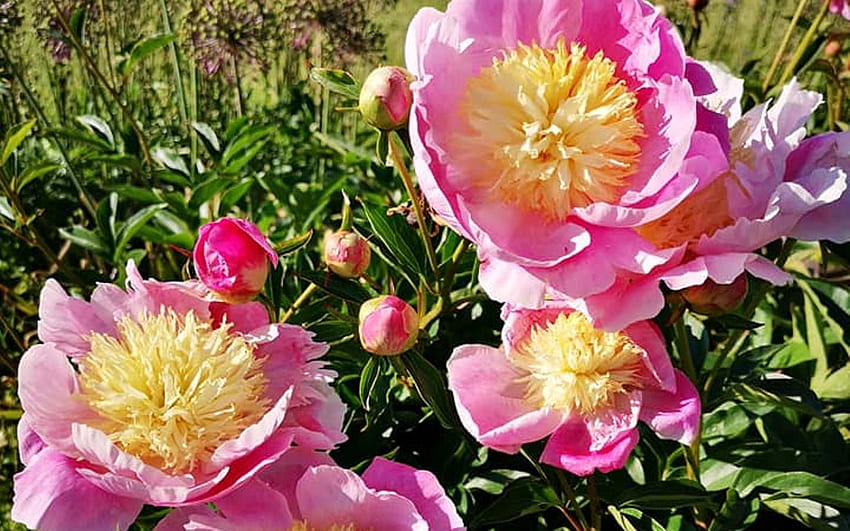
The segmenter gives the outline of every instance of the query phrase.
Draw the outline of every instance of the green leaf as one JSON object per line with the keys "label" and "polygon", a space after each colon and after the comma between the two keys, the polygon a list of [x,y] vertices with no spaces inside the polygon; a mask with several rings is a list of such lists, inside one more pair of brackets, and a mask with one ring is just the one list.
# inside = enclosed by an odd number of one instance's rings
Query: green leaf
{"label": "green leaf", "polygon": [[400,356],[401,361],[413,380],[420,397],[429,405],[443,426],[449,429],[455,429],[460,426],[460,422],[449,394],[444,372],[439,370],[426,359],[415,351],[411,350]]}
{"label": "green leaf", "polygon": [[285,240],[279,243],[274,245],[274,248],[280,257],[292,254],[307,245],[310,241],[314,233],[313,228],[304,233]]}
{"label": "green leaf", "polygon": [[850,398],[850,364],[845,366],[830,374],[818,385],[812,388],[817,394],[821,398],[842,400]]}
{"label": "green leaf", "polygon": [[172,34],[158,34],[139,41],[133,46],[127,59],[118,66],[119,73],[125,78],[129,76],[138,63],[147,57],[153,54],[162,48],[175,41],[176,36]]}
{"label": "green leaf", "polygon": [[313,68],[310,73],[310,79],[326,88],[330,91],[341,95],[351,99],[359,99],[360,86],[353,76],[344,70],[324,68]]}
{"label": "green leaf", "polygon": [[725,531],[742,530],[748,527],[757,519],[760,506],[759,498],[754,497],[747,499],[742,499],[735,490],[729,489],[726,493],[726,500],[717,513],[708,531]]}
{"label": "green leaf", "polygon": [[358,304],[359,304],[373,297],[370,293],[358,283],[349,279],[343,279],[327,272],[317,271],[307,271],[298,273],[299,277],[312,283],[327,293],[335,297]]}
{"label": "green leaf", "polygon": [[253,177],[247,177],[242,179],[237,183],[229,188],[221,197],[220,206],[221,211],[227,211],[238,201],[247,194],[256,182]]}
{"label": "green leaf", "polygon": [[639,486],[627,489],[620,494],[616,506],[633,506],[645,509],[668,509],[708,504],[712,496],[700,484],[690,480],[669,480]]}
{"label": "green leaf", "polygon": [[125,222],[121,226],[117,231],[115,253],[113,257],[114,263],[119,263],[120,256],[130,239],[159,211],[167,207],[166,203],[157,203],[159,204],[150,205],[138,211],[134,214]]}
{"label": "green leaf", "polygon": [[111,248],[115,241],[115,236],[118,201],[118,195],[113,192],[99,202],[96,212],[96,220],[98,232],[101,236],[106,244]]}
{"label": "green leaf", "polygon": [[505,469],[496,469],[483,472],[479,475],[469,480],[464,486],[468,489],[477,489],[492,495],[498,495],[503,493],[505,489],[511,482],[523,477],[527,477],[531,476],[527,472]]}
{"label": "green leaf", "polygon": [[234,180],[229,177],[211,177],[202,183],[196,186],[192,193],[188,206],[193,209],[197,209],[212,198],[217,194],[225,190]]}
{"label": "green leaf", "polygon": [[77,128],[61,127],[56,128],[52,128],[51,132],[68,139],[83,143],[98,148],[100,151],[109,152],[113,151],[113,147],[99,136],[87,130],[82,130]]}
{"label": "green leaf", "polygon": [[108,185],[104,187],[107,191],[116,192],[120,197],[148,204],[160,202],[161,198],[152,189],[129,185]]}
{"label": "green leaf", "polygon": [[33,119],[15,126],[9,130],[5,137],[3,144],[2,153],[0,153],[0,165],[5,165],[12,154],[28,135],[36,123],[36,119]]}
{"label": "green leaf", "polygon": [[69,21],[69,26],[72,32],[80,43],[83,43],[84,30],[87,13],[86,7],[79,7],[72,12]]}
{"label": "green leaf", "polygon": [[5,196],[0,196],[0,215],[12,221],[16,221],[15,217],[14,212],[8,200]]}
{"label": "green leaf", "polygon": [[68,229],[59,228],[59,234],[71,242],[91,251],[98,254],[105,255],[109,255],[109,248],[99,235],[95,232],[78,225],[76,225]]}
{"label": "green leaf", "polygon": [[157,147],[151,154],[152,158],[158,162],[164,167],[188,178],[191,174],[183,158],[175,151],[171,149],[161,147]]}
{"label": "green leaf", "polygon": [[[619,512],[623,515],[638,519],[640,524],[638,527],[639,530],[663,531],[669,531],[657,521],[641,511],[635,508],[624,508]],[[608,506],[609,512],[613,506]]]}
{"label": "green leaf", "polygon": [[541,512],[549,508],[560,504],[557,494],[539,479],[530,477],[523,477],[510,483],[501,495],[490,505],[478,512],[470,524],[470,527],[474,528],[511,521],[524,516]]}
{"label": "green leaf", "polygon": [[747,497],[754,489],[764,489],[781,492],[790,496],[808,498],[840,508],[850,508],[850,488],[808,472],[801,471],[783,472],[745,467],[739,471],[733,483],[733,487],[743,497]]}
{"label": "green leaf", "polygon": [[76,117],[76,120],[83,125],[92,133],[96,135],[105,142],[106,142],[111,149],[115,149],[114,135],[109,125],[105,121],[98,117],[93,115],[81,115]]}
{"label": "green leaf", "polygon": [[735,384],[728,389],[727,394],[732,397],[744,403],[765,404],[791,409],[807,415],[819,418],[823,416],[822,408],[815,395],[805,386],[792,378],[783,376],[778,378],[764,379],[753,382]]}
{"label": "green leaf", "polygon": [[[240,132],[228,145],[225,149],[222,155],[221,164],[226,168],[228,172],[236,172],[254,157],[262,147],[265,142],[260,142],[275,131],[275,127],[271,125],[265,126],[256,126]],[[230,166],[238,168],[231,171]]]}
{"label": "green leaf", "polygon": [[808,499],[781,496],[777,498],[771,497],[762,500],[762,505],[786,517],[799,522],[817,531],[850,530],[850,516],[839,511],[833,507]]}
{"label": "green leaf", "polygon": [[376,356],[370,356],[363,368],[360,375],[359,390],[359,396],[361,404],[366,411],[370,410],[371,403],[370,398],[374,390],[382,376],[382,364],[381,359]]}
{"label": "green leaf", "polygon": [[415,230],[408,225],[401,216],[394,215],[388,216],[386,212],[386,207],[370,204],[364,201],[362,203],[365,214],[373,232],[384,245],[384,254],[395,259],[402,271],[413,286],[417,286],[419,277],[425,275],[426,269],[422,259],[426,254]]}
{"label": "green leaf", "polygon": [[16,182],[16,191],[19,192],[28,184],[46,175],[59,170],[62,168],[60,165],[46,162],[33,165],[25,169]]}
{"label": "green leaf", "polygon": [[219,154],[221,150],[220,142],[216,134],[208,124],[200,122],[195,122],[193,121],[191,125],[197,133],[208,151],[214,156]]}
{"label": "green leaf", "polygon": [[376,155],[379,163],[383,165],[387,165],[387,161],[389,152],[389,147],[390,137],[388,131],[380,131],[378,140],[376,144]]}

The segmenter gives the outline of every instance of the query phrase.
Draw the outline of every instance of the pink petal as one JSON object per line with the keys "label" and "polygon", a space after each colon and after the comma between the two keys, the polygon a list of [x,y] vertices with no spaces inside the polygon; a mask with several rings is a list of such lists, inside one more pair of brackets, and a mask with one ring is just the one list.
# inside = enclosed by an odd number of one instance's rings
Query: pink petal
{"label": "pink petal", "polygon": [[19,396],[30,427],[49,445],[68,455],[77,455],[72,439],[72,424],[78,422],[92,422],[98,419],[96,413],[75,396],[80,392],[79,384],[74,370],[64,353],[56,349],[53,344],[45,344],[31,347],[20,360],[19,371]]}
{"label": "pink petal", "polygon": [[636,391],[629,393],[621,393],[616,396],[610,407],[583,418],[584,422],[591,440],[588,450],[595,452],[602,450],[621,438],[625,433],[634,431],[637,425],[642,400],[640,391]]}
{"label": "pink petal", "polygon": [[540,461],[561,468],[580,476],[586,476],[592,474],[597,469],[601,472],[608,472],[623,467],[630,453],[637,443],[639,436],[636,429],[624,431],[619,438],[611,442],[605,447],[595,451],[591,449],[592,440],[586,424],[580,420],[572,419],[564,424],[550,436],[542,454]]}
{"label": "pink petal", "polygon": [[676,392],[668,392],[661,390],[643,390],[643,405],[640,415],[640,419],[651,427],[661,438],[675,440],[684,444],[690,444],[695,438],[700,427],[701,405],[698,392],[688,378],[680,371],[676,369]]}
{"label": "pink petal", "polygon": [[362,478],[365,484],[370,488],[375,490],[396,492],[411,501],[428,524],[430,531],[455,531],[464,529],[463,522],[459,516],[455,507],[436,478],[431,472],[424,470],[418,470],[412,467],[377,457],[363,473]]}
{"label": "pink petal", "polygon": [[525,399],[526,387],[520,380],[527,374],[512,365],[501,350],[481,345],[464,345],[456,348],[448,362],[448,379],[461,420],[465,428],[482,444],[500,451],[511,453],[518,452],[522,444],[542,439],[556,429],[562,420],[562,415],[547,408],[541,409]]}
{"label": "pink petal", "polygon": [[322,465],[335,465],[334,461],[326,453],[300,447],[294,447],[285,453],[276,461],[259,473],[257,477],[272,488],[281,493],[288,501],[294,520],[301,520],[302,516],[296,502],[296,485],[301,476],[311,467]]}
{"label": "pink petal", "polygon": [[294,434],[294,440],[296,444],[313,449],[331,449],[348,439],[342,431],[344,416],[346,408],[338,394],[327,383],[319,381],[308,382],[296,386],[293,402],[302,402],[304,405],[295,405],[289,408],[283,426]]}
{"label": "pink petal", "polygon": [[90,346],[87,336],[93,332],[105,334],[113,334],[115,329],[114,323],[103,318],[93,307],[91,303],[68,296],[62,287],[54,279],[48,279],[40,294],[38,331],[39,339],[45,343],[53,343],[55,347],[69,356],[80,356],[89,352]]}
{"label": "pink petal", "polygon": [[233,330],[240,333],[246,334],[269,324],[269,317],[268,312],[262,304],[257,302],[251,302],[240,304],[231,304],[223,302],[212,302],[210,305],[210,311],[213,322],[217,327],[224,320],[233,325]]}
{"label": "pink petal", "polygon": [[[276,400],[288,389],[307,379],[305,373],[308,361],[318,358],[325,354],[329,348],[326,344],[313,342],[312,338],[314,334],[294,325],[271,324],[255,329],[245,335],[246,340],[256,346],[256,355],[266,357],[262,370],[269,383],[266,394],[269,399]],[[318,374],[314,371],[309,371],[307,375],[317,378]],[[330,376],[336,373],[322,373]]]}
{"label": "pink petal", "polygon": [[225,517],[229,523],[237,529],[243,529],[255,531],[276,531],[287,528],[293,521],[293,517],[289,509],[288,503],[284,495],[260,480],[253,479],[226,496],[216,499],[215,503],[221,515]]}
{"label": "pink petal", "polygon": [[26,466],[35,456],[47,447],[43,440],[36,433],[29,424],[28,416],[25,412],[19,420],[17,427],[17,440],[20,457],[21,462]]}
{"label": "pink petal", "polygon": [[667,390],[675,390],[675,374],[666,347],[666,343],[658,327],[650,321],[642,321],[631,325],[622,331],[634,342],[645,351],[644,363],[654,386]]}
{"label": "pink petal", "polygon": [[319,466],[308,469],[298,482],[296,489],[297,502],[304,519],[312,528],[325,529],[335,525],[344,525],[353,524],[356,529],[379,529],[383,531],[428,531],[428,526],[411,501],[398,494],[390,492],[375,492],[368,488],[360,477],[350,471],[334,466]]}
{"label": "pink petal", "polygon": [[96,487],[78,473],[78,462],[51,449],[47,448],[32,458],[25,470],[15,475],[14,482],[15,493],[11,515],[13,520],[43,531],[66,531],[70,529],[93,531],[107,531],[126,530],[136,518],[143,505],[141,501],[113,495]]}
{"label": "pink petal", "polygon": [[201,504],[196,506],[180,507],[172,510],[166,517],[159,521],[153,531],[184,531],[191,528],[191,522],[195,519],[202,518],[219,519],[221,526],[206,527],[211,531],[237,531],[228,529],[226,521],[215,513],[209,506]]}

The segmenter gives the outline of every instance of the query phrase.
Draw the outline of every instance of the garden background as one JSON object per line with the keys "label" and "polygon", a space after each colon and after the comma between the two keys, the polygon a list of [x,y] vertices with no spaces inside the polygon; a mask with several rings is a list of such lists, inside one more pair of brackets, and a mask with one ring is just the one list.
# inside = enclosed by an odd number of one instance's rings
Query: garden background
{"label": "garden background", "polygon": [[[38,294],[47,277],[55,277],[75,295],[87,296],[96,281],[123,284],[124,262],[134,259],[145,276],[171,281],[191,276],[186,249],[191,251],[199,225],[227,214],[252,219],[286,257],[268,282],[274,308],[290,308],[311,281],[321,281],[321,234],[340,225],[345,192],[354,202],[354,226],[371,235],[385,210],[406,200],[401,182],[376,154],[377,134],[354,113],[337,109],[355,104],[309,79],[312,67],[348,69],[359,80],[378,64],[401,64],[406,25],[420,6],[446,7],[440,0],[212,0],[217,16],[187,0],[0,0],[0,244],[0,528],[20,529],[9,521],[13,475],[20,470],[14,431],[20,414],[15,377],[19,356],[36,341]],[[787,269],[817,278],[772,291],[755,310],[691,323],[693,350],[704,358],[712,347],[737,338],[735,362],[721,369],[731,383],[704,405],[704,435],[719,457],[748,447],[759,462],[736,455],[737,464],[757,470],[783,470],[792,462],[807,474],[850,485],[850,370],[847,366],[850,314],[850,245],[799,245],[789,257]],[[450,431],[452,404],[422,404],[411,381],[392,377],[393,367],[371,361],[354,336],[357,324],[341,305],[368,297],[371,288],[351,281],[331,286],[296,307],[288,322],[302,324],[333,346],[328,358],[340,375],[335,386],[349,407],[345,430],[351,439],[332,455],[341,465],[356,468],[376,455],[388,455],[435,472],[470,526],[527,529],[559,520],[543,490],[523,490],[523,505],[511,506],[505,485],[536,473],[529,462],[478,449],[461,430]],[[617,474],[643,484],[653,483],[678,445],[648,438],[653,449],[599,486],[604,500],[649,512],[710,501],[728,512],[729,529],[797,521],[815,529],[847,529],[846,510],[813,485],[809,496],[777,485],[742,488],[728,498],[723,467],[704,470],[703,482],[717,489],[632,493],[637,502],[621,497]],[[762,82],[798,3],[791,0],[712,0],[698,15],[682,0],[662,4],[696,58],[718,61],[746,80],[746,106],[765,100]],[[500,305],[489,300],[474,280],[475,254],[445,229],[440,244],[441,262],[458,253],[452,312],[446,311],[430,326],[424,356],[441,371],[453,347],[463,343],[498,343]],[[847,130],[850,100],[850,23],[833,16],[802,56],[800,80],[826,97],[810,126],[811,131]],[[416,296],[403,277],[425,257],[414,236],[410,257],[387,244],[407,245],[401,216],[393,216],[389,228],[374,241],[379,258],[367,272],[374,286],[393,284],[404,299]],[[746,378],[766,368],[785,370],[795,383],[764,389]],[[821,2],[808,2],[788,50],[802,39]],[[136,528],[146,529],[162,513],[146,512]],[[675,518],[665,523],[668,529],[691,528]],[[765,491],[795,495],[766,498],[751,494]],[[395,231],[401,242],[385,241]]]}

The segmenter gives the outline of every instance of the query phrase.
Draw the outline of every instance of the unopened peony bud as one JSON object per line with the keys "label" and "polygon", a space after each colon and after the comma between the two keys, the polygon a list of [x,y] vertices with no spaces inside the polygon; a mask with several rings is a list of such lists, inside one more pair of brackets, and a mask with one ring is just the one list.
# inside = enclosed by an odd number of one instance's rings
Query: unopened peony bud
{"label": "unopened peony bud", "polygon": [[389,356],[400,354],[413,347],[417,340],[418,332],[418,317],[415,310],[403,300],[392,295],[371,299],[362,304],[359,314],[359,332],[361,344],[365,350],[373,354]]}
{"label": "unopened peony bud", "polygon": [[357,233],[345,230],[329,233],[325,236],[324,248],[324,261],[333,272],[344,278],[355,278],[361,276],[366,270],[370,263],[371,252],[367,241]]}
{"label": "unopened peony bud", "polygon": [[255,225],[245,220],[230,218],[222,218],[200,227],[198,240],[193,251],[193,256],[196,273],[205,286],[229,302],[243,302],[253,299],[263,288],[269,271],[269,261],[276,267],[278,263],[278,257],[267,240]]}
{"label": "unopened peony bud", "polygon": [[834,57],[840,54],[842,49],[841,41],[837,38],[831,37],[827,42],[824,48],[824,55],[827,57]]}
{"label": "unopened peony bud", "polygon": [[359,97],[359,110],[366,122],[380,130],[387,131],[394,130],[402,127],[407,123],[412,102],[412,93],[409,86],[414,77],[404,68],[387,66],[378,68],[371,72],[364,82]]}
{"label": "unopened peony bud", "polygon": [[748,290],[748,283],[746,274],[742,274],[730,284],[719,284],[709,279],[699,286],[693,286],[680,292],[691,310],[697,313],[710,316],[722,315],[735,309],[745,298]]}

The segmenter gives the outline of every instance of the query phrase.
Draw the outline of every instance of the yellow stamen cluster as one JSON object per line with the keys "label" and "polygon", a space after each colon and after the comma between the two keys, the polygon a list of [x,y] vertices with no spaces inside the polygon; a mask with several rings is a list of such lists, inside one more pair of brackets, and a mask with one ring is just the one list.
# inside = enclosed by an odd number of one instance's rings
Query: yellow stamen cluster
{"label": "yellow stamen cluster", "polygon": [[645,135],[637,115],[637,97],[616,74],[616,64],[601,52],[589,57],[584,46],[573,42],[568,47],[562,39],[552,50],[521,43],[469,81],[460,111],[466,127],[451,138],[448,147],[452,160],[470,178],[473,186],[501,201],[540,215],[548,220],[563,220],[575,208],[599,201],[612,202],[620,197],[622,188],[636,170],[641,152],[637,139]]}
{"label": "yellow stamen cluster", "polygon": [[585,415],[592,414],[612,405],[616,395],[640,387],[639,372],[642,365],[643,350],[622,333],[613,333],[597,330],[585,316],[577,311],[568,315],[562,314],[549,324],[534,327],[528,337],[513,349],[510,354],[512,363],[530,374],[524,378],[526,386],[526,398],[540,407],[549,407],[568,413],[576,412]]}
{"label": "yellow stamen cluster", "polygon": [[231,333],[230,323],[214,328],[191,312],[181,316],[170,310],[164,310],[158,315],[144,314],[136,319],[126,316],[117,322],[117,337],[94,333],[90,339],[90,351],[80,362],[81,397],[102,417],[94,426],[104,432],[120,448],[148,464],[175,474],[191,472],[208,459],[220,444],[236,437],[247,427],[257,422],[269,408],[269,401],[262,398],[267,382],[262,372],[263,360],[255,358],[253,346],[238,334]]}

